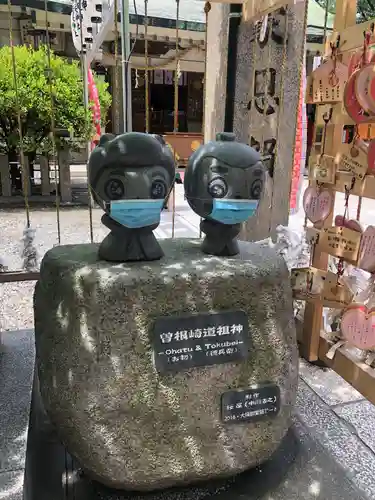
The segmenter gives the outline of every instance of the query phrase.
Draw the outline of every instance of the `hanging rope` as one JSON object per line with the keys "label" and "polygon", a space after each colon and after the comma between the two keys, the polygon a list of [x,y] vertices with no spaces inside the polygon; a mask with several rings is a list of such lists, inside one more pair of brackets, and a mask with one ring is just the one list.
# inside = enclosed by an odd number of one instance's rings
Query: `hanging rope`
{"label": "hanging rope", "polygon": [[27,183],[28,185],[28,173],[25,166],[25,160],[23,144],[22,124],[19,97],[17,78],[17,73],[13,37],[13,21],[11,0],[7,0],[8,7],[9,29],[9,39],[11,51],[13,79],[15,94],[15,99],[17,119],[20,145],[19,148],[21,169],[22,173],[22,180],[23,194],[26,214],[27,228],[30,228],[30,209],[29,205]]}
{"label": "hanging rope", "polygon": [[19,148],[19,152],[22,176],[22,181],[23,193],[26,215],[26,227],[23,233],[22,241],[23,243],[21,255],[23,259],[23,268],[27,271],[35,270],[38,266],[38,259],[36,247],[34,246],[35,230],[30,227],[30,210],[28,196],[29,172],[26,168],[23,141],[22,124],[18,86],[16,61],[14,48],[13,35],[13,21],[11,0],[8,0],[9,35],[12,63],[13,79],[15,94],[16,108],[18,127],[19,139],[20,143]]}
{"label": "hanging rope", "polygon": [[149,113],[149,72],[148,65],[149,67],[148,44],[148,0],[144,0],[144,5],[145,12],[144,19],[144,24],[145,46],[145,133],[149,133],[150,120]]}
{"label": "hanging rope", "polygon": [[[56,192],[55,197],[56,211],[58,244],[61,244],[60,210],[60,202],[57,176],[58,178],[57,152],[55,136],[55,110],[54,101],[55,97],[54,94],[52,73],[51,64],[50,37],[49,31],[48,8],[48,0],[45,0],[44,4],[45,12],[46,39],[47,57],[47,64],[48,66],[47,71],[49,88],[51,111],[51,132],[50,136],[52,144],[52,156],[55,181],[55,190]],[[59,183],[61,186],[61,180],[59,174]],[[82,39],[82,25],[81,27],[81,41]],[[48,164],[49,166],[49,160],[47,156]]]}
{"label": "hanging rope", "polygon": [[[173,129],[174,134],[178,134],[179,124],[179,82],[181,75],[180,63],[179,56],[179,18],[180,0],[176,0],[176,43],[175,47],[176,55],[176,63],[174,83],[174,131]],[[175,235],[175,228],[176,196],[175,187],[174,185],[172,195],[173,199],[172,216],[172,239]],[[177,160],[177,155],[176,148],[173,147],[175,164]]]}

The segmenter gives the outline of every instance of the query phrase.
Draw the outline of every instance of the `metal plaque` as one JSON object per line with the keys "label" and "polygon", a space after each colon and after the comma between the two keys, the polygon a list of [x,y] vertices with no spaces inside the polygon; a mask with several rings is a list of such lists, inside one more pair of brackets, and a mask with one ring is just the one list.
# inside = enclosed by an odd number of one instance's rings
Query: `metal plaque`
{"label": "metal plaque", "polygon": [[156,370],[160,373],[176,372],[195,367],[221,364],[240,361],[248,358],[250,344],[247,314],[242,311],[230,311],[207,314],[201,314],[186,316],[156,318],[152,336],[152,340]]}
{"label": "metal plaque", "polygon": [[247,423],[274,417],[280,412],[280,390],[277,385],[270,383],[257,385],[242,391],[229,391],[223,394],[221,398],[221,420],[225,423]]}

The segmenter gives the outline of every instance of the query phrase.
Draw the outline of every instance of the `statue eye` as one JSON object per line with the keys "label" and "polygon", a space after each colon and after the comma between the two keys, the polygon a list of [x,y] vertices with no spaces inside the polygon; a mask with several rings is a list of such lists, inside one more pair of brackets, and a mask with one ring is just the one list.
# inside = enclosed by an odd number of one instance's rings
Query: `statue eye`
{"label": "statue eye", "polygon": [[208,187],[208,193],[214,198],[222,198],[227,194],[228,190],[227,184],[226,184],[225,180],[220,177],[217,177],[209,182]]}
{"label": "statue eye", "polygon": [[151,189],[151,198],[154,199],[164,199],[167,193],[167,190],[166,185],[163,181],[159,180],[155,180],[152,182]]}
{"label": "statue eye", "polygon": [[251,198],[255,200],[256,200],[260,199],[261,193],[262,195],[263,184],[262,180],[258,179],[254,181],[251,186]]}
{"label": "statue eye", "polygon": [[111,179],[106,182],[104,189],[105,193],[109,200],[115,200],[122,199],[124,196],[125,190],[124,185],[122,181],[118,179]]}

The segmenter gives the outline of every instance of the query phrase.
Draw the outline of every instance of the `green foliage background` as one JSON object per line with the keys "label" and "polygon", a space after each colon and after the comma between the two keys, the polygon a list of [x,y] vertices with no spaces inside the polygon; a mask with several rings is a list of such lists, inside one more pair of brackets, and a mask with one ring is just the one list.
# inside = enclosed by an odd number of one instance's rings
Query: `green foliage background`
{"label": "green foliage background", "polygon": [[[37,50],[24,46],[14,46],[15,53],[17,84],[25,152],[51,153],[52,143],[50,137],[52,112],[49,76],[48,54],[46,47],[42,47]],[[83,89],[81,69],[76,61],[70,62],[63,58],[50,51],[50,62],[55,128],[68,130],[73,138],[56,138],[56,145],[58,149],[67,146],[74,150],[81,147],[94,136],[94,131],[90,109],[85,110],[83,99]],[[10,46],[0,47],[0,151],[6,154],[19,149],[19,136],[17,116],[16,96],[13,72],[12,55]],[[107,89],[108,84],[95,77],[98,89],[102,119],[106,116],[111,103],[111,96]]]}
{"label": "green foliage background", "polygon": [[[375,0],[357,0],[357,21],[360,23],[371,19],[375,17]],[[328,1],[328,8],[330,13],[335,13],[336,5],[336,0],[314,0],[325,9]]]}

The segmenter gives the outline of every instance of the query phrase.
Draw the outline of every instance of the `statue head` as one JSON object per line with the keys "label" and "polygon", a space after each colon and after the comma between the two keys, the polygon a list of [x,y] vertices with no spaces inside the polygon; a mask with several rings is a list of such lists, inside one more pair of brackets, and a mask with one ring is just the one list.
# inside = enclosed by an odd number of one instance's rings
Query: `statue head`
{"label": "statue head", "polygon": [[246,221],[250,217],[255,214],[265,185],[265,169],[261,161],[260,154],[250,146],[235,141],[235,135],[227,133],[217,134],[217,140],[209,142],[201,147],[190,157],[185,175],[184,184],[187,201],[194,212],[204,219],[225,225],[236,225]]}
{"label": "statue head", "polygon": [[126,133],[118,136],[107,134],[102,136],[97,147],[92,151],[89,161],[89,184],[95,200],[103,209],[110,218],[125,228],[133,230],[149,227],[156,228],[159,223],[165,200],[169,194],[174,182],[175,170],[173,155],[169,148],[160,136],[138,133]]}

